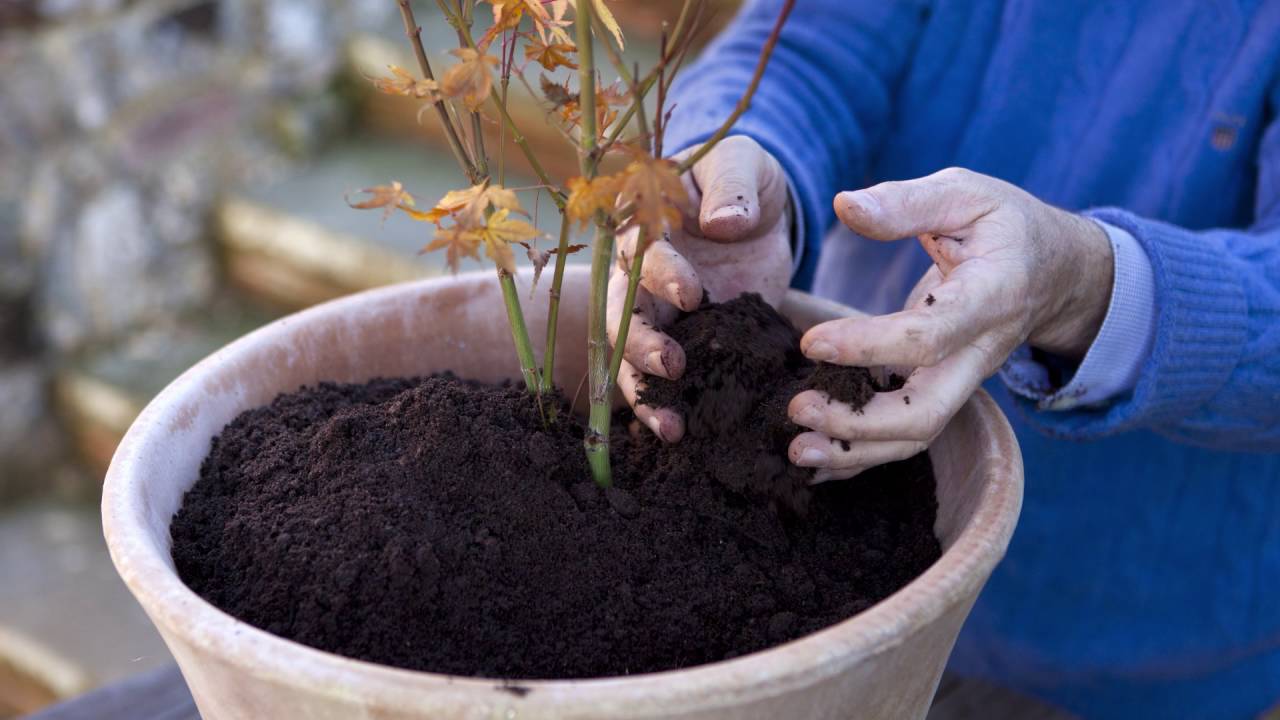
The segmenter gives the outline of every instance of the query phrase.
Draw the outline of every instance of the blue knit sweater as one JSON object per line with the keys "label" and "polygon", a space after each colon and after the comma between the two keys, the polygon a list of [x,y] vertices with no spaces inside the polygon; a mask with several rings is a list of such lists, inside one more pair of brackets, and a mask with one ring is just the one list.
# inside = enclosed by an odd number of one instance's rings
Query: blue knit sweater
{"label": "blue knit sweater", "polygon": [[[992,380],[987,385],[1009,414],[1022,444],[1027,480],[1024,513],[1007,556],[978,602],[957,644],[951,669],[987,677],[1048,699],[1088,717],[1228,718],[1253,716],[1280,700],[1280,123],[1280,2],[1267,0],[801,0],[751,108],[736,126],[776,155],[795,184],[808,234],[798,285],[814,277],[835,192],[959,165],[1008,180],[1051,203],[1093,215],[1132,234],[1143,245],[1156,275],[1155,346],[1135,389],[1099,410],[1040,412]],[[721,122],[743,90],[779,6],[778,0],[753,0],[676,87],[668,147],[677,148],[702,140]],[[849,285],[881,284],[901,299],[929,262],[914,242],[890,245],[892,273],[845,267]]]}

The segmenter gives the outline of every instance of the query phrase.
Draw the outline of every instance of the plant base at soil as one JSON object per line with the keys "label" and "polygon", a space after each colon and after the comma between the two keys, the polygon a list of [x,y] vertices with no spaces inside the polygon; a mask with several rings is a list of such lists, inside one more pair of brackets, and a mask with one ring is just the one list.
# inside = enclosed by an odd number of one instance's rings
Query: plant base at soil
{"label": "plant base at soil", "polygon": [[[582,424],[568,419],[544,428],[534,401],[520,388],[487,386],[444,376],[305,388],[238,416],[218,437],[172,525],[173,553],[181,578],[200,595],[236,617],[278,635],[343,655],[416,670],[500,678],[585,678],[667,670],[727,659],[787,641],[841,621],[879,601],[923,572],[941,553],[932,530],[936,514],[933,477],[926,455],[871,470],[850,481],[806,487],[808,472],[786,463],[786,443],[799,429],[785,420],[786,399],[820,373],[797,352],[798,333],[758,299],[745,298],[688,315],[670,330],[691,352],[686,380],[659,388],[689,416],[689,437],[667,447],[620,412],[613,441],[614,487],[603,491],[591,482],[581,448]],[[822,381],[832,387],[872,383],[863,370],[851,369],[861,380]]]}

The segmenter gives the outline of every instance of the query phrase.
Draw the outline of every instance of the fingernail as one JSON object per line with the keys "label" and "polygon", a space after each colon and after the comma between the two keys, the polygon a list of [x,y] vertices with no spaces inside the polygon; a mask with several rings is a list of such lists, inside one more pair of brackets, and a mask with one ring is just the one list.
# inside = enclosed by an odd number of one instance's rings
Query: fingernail
{"label": "fingernail", "polygon": [[820,413],[818,409],[811,405],[807,405],[798,411],[792,419],[794,423],[810,427],[816,424],[820,418]]}
{"label": "fingernail", "polygon": [[708,217],[708,221],[713,221],[734,218],[746,217],[749,211],[744,207],[733,205],[726,205],[712,212]]}
{"label": "fingernail", "polygon": [[837,355],[837,351],[832,345],[825,341],[819,340],[810,344],[804,354],[811,359],[822,361],[832,361],[836,359]]}
{"label": "fingernail", "polygon": [[656,416],[651,416],[646,422],[655,435],[656,435],[661,439],[665,439],[661,431],[661,424],[660,419]]}
{"label": "fingernail", "polygon": [[864,191],[844,192],[843,195],[845,201],[864,215],[872,215],[878,213],[881,207],[875,196]]}
{"label": "fingernail", "polygon": [[681,292],[681,288],[679,283],[672,281],[666,285],[669,296],[680,309],[685,309],[683,299]]}
{"label": "fingernail", "polygon": [[655,350],[646,355],[644,362],[647,372],[651,374],[667,377],[669,373],[663,361],[663,352],[660,350]]}
{"label": "fingernail", "polygon": [[797,464],[801,466],[811,467],[826,466],[830,461],[830,455],[826,452],[820,449],[813,447],[807,447],[802,451]]}

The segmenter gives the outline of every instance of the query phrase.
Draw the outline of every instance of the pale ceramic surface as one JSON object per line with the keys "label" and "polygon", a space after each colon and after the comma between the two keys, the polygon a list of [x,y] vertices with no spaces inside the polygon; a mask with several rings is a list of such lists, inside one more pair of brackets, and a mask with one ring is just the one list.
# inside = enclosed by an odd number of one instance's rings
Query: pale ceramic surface
{"label": "pale ceramic surface", "polygon": [[[322,380],[361,381],[372,377],[423,374],[448,369],[485,381],[518,374],[497,286],[490,273],[394,286],[349,297],[282,319],[239,340],[189,370],[152,401],[131,428],[114,457],[104,489],[103,514],[106,537],[115,566],[171,647],[205,719],[316,718],[327,720],[437,718],[924,718],[957,633],[980,589],[1008,545],[1021,505],[1022,467],[1016,439],[992,399],[979,392],[931,447],[940,505],[937,527],[944,556],[922,576],[880,604],[836,626],[764,652],[688,670],[612,679],[526,682],[530,692],[519,698],[494,681],[420,673],[351,660],[278,638],[234,619],[199,598],[178,580],[169,552],[169,521],[196,477],[213,435],[241,411],[268,402],[277,394]],[[566,277],[557,367],[560,386],[575,388],[584,370],[586,272],[572,268]],[[802,327],[852,311],[840,306],[792,292],[782,309]],[[528,301],[527,278],[521,278],[530,328],[544,328],[543,289]]]}

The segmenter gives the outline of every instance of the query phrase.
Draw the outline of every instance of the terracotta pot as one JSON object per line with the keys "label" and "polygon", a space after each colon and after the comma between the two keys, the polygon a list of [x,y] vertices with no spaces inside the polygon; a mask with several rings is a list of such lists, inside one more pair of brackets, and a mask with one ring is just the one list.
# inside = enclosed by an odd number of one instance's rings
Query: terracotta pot
{"label": "terracotta pot", "polygon": [[[924,718],[959,629],[986,579],[1005,552],[1021,506],[1022,466],[1016,438],[992,399],[979,391],[931,447],[940,507],[936,529],[945,550],[940,560],[917,579],[881,603],[833,627],[766,651],[691,669],[619,678],[521,683],[531,691],[518,697],[496,681],[416,672],[352,660],[285,640],[234,619],[195,595],[178,579],[170,554],[169,524],[208,450],[211,437],[239,413],[301,386],[323,380],[354,382],[377,376],[418,375],[449,369],[487,382],[518,375],[497,283],[489,273],[398,285],[337,300],[276,321],[215,353],[174,381],[139,416],[116,452],[104,487],[103,514],[106,537],[116,568],[168,643],[206,720],[281,718],[736,718]],[[576,267],[566,274],[557,383],[572,389],[583,375],[587,273]],[[801,327],[853,312],[846,308],[793,291],[782,308]],[[543,289],[525,303],[531,328],[544,328]]]}

